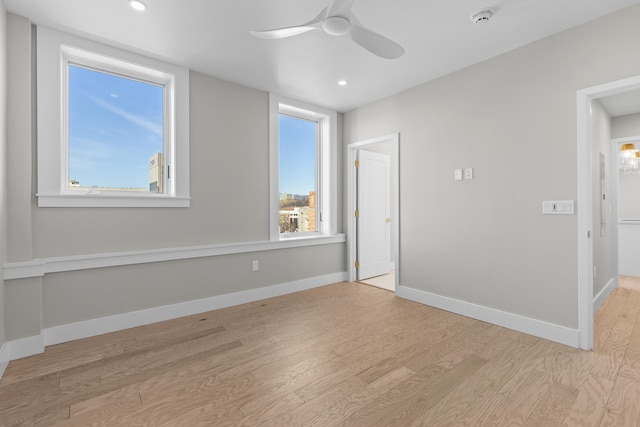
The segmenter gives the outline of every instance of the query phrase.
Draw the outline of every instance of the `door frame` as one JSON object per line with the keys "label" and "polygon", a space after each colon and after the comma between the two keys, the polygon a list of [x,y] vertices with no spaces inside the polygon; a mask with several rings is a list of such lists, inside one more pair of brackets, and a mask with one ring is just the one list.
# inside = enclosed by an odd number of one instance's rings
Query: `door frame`
{"label": "door frame", "polygon": [[400,284],[400,217],[399,198],[400,183],[399,162],[400,151],[399,147],[400,137],[399,133],[389,135],[347,144],[346,149],[346,170],[345,174],[347,178],[346,210],[347,248],[347,264],[348,280],[352,282],[357,278],[355,263],[357,256],[356,248],[357,236],[357,231],[355,213],[357,191],[355,163],[357,151],[371,145],[386,142],[391,142],[393,154],[391,161],[392,173],[392,198],[391,202],[393,258],[395,265],[395,290]]}
{"label": "door frame", "polygon": [[577,91],[577,161],[578,183],[577,219],[578,223],[578,323],[579,335],[579,347],[585,350],[591,350],[593,346],[593,328],[594,306],[593,281],[593,241],[591,237],[593,222],[593,208],[592,159],[593,155],[592,144],[592,138],[591,101],[597,99],[630,91],[640,89],[640,75],[629,78],[603,84],[583,89]]}

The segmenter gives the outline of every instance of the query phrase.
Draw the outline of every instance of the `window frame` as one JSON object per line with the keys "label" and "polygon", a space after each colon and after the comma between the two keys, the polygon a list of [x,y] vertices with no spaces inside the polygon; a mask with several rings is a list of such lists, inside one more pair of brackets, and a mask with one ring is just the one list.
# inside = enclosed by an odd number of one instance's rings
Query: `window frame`
{"label": "window frame", "polygon": [[[337,234],[337,112],[332,110],[278,95],[269,94],[270,134],[270,237],[272,241],[297,238],[312,238],[324,236],[332,236]],[[279,118],[280,114],[317,122],[317,135],[316,199],[317,219],[315,232],[280,233],[279,222],[279,171]]]}
{"label": "window frame", "polygon": [[[189,207],[189,70],[187,69],[46,28],[38,27],[37,36],[38,139],[37,144],[38,189],[36,194],[39,207]],[[68,187],[69,161],[68,120],[69,68],[70,64],[141,81],[164,86],[164,131],[163,154],[165,161],[163,167],[165,193],[131,192],[112,190],[101,192],[72,189]]]}

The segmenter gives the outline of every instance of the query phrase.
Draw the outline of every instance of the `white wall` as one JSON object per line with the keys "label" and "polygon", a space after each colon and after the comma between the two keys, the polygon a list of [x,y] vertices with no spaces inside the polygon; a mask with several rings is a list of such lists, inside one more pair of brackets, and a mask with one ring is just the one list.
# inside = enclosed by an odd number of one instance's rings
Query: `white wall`
{"label": "white wall", "polygon": [[[9,14],[10,80],[10,133],[9,206],[8,271],[19,276],[7,281],[8,335],[12,342],[36,337],[52,328],[86,322],[182,304],[205,300],[241,293],[237,301],[269,293],[260,291],[266,287],[280,291],[316,285],[345,275],[345,240],[314,246],[287,248],[265,244],[269,237],[269,163],[268,94],[194,72],[190,72],[190,170],[191,208],[38,208],[35,199],[34,109],[36,100],[33,88],[33,32],[29,20]],[[179,257],[155,262],[110,262],[111,253],[124,253],[127,260],[135,259],[138,252],[148,254],[160,250]],[[213,248],[212,253],[229,247],[235,253],[180,259],[180,250],[200,247]],[[252,260],[260,260],[260,271],[252,272]],[[65,264],[63,269],[46,270],[52,263]],[[88,256],[98,262],[79,268]],[[98,268],[103,259],[108,261],[109,267]]]}
{"label": "white wall", "polygon": [[[345,114],[345,144],[400,131],[402,140],[400,181],[401,185],[401,286],[500,311],[576,330],[578,326],[577,219],[575,215],[542,216],[541,211],[542,200],[577,200],[577,159],[576,90],[640,74],[640,56],[635,54],[635,40],[640,39],[640,7],[633,7],[534,43]],[[475,168],[475,180],[458,182],[453,180],[453,169],[465,167]]]}

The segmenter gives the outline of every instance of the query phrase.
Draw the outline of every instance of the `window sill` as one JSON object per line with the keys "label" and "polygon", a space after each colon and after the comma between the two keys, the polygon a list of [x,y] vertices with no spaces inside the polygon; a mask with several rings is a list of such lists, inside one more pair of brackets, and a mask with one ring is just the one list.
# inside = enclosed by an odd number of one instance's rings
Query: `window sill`
{"label": "window sill", "polygon": [[279,240],[283,241],[292,240],[315,239],[328,237],[332,237],[331,235],[323,234],[319,232],[301,232],[297,233],[283,233],[279,234]]}
{"label": "window sill", "polygon": [[38,202],[38,207],[144,207],[172,207],[179,208],[190,207],[190,197],[155,195],[136,196],[116,194],[37,194]]}

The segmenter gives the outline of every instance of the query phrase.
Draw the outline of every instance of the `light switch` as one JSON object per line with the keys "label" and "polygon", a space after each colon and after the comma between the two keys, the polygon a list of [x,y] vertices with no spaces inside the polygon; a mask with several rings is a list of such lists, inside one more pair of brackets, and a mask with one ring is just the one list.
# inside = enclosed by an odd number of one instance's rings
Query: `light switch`
{"label": "light switch", "polygon": [[565,213],[568,213],[573,214],[574,212],[574,201],[570,200],[572,201],[564,201],[564,207]]}
{"label": "light switch", "polygon": [[560,201],[543,201],[543,206],[542,213],[546,215],[570,215],[574,214],[574,200],[562,200]]}
{"label": "light switch", "polygon": [[454,177],[455,181],[459,181],[463,180],[463,170],[461,169],[455,169],[454,172]]}
{"label": "light switch", "polygon": [[473,168],[465,168],[464,171],[464,180],[469,180],[473,179]]}

